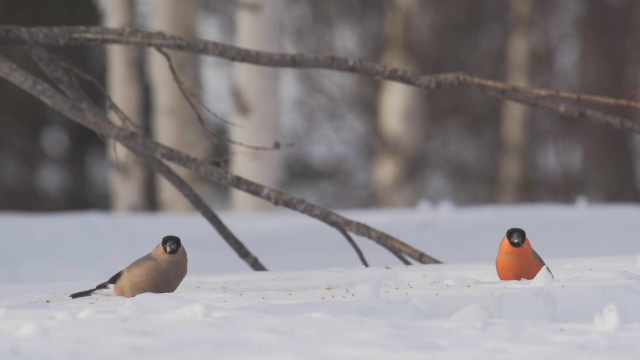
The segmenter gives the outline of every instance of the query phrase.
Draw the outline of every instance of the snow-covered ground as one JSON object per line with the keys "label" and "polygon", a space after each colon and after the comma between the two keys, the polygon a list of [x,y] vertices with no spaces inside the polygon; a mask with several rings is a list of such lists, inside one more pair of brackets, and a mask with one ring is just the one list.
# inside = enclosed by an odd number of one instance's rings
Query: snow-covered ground
{"label": "snow-covered ground", "polygon": [[[128,215],[94,212],[54,214],[0,213],[1,244],[0,251],[0,359],[428,359],[640,359],[640,205],[548,205],[457,207],[447,203],[437,205],[423,204],[415,209],[343,211],[345,215],[388,232],[438,258],[447,264],[405,266],[367,239],[356,238],[372,266],[366,270],[341,235],[316,221],[288,211],[265,214],[221,214],[222,218],[271,271],[256,274],[234,255],[199,215],[138,214]],[[93,287],[153,248],[165,234],[180,235],[189,255],[189,274],[174,294],[144,294],[130,299],[115,297],[93,297],[70,300],[68,294]],[[500,240],[509,227],[524,227],[533,245],[554,273],[555,280],[542,276],[530,281],[499,281],[493,264]]]}

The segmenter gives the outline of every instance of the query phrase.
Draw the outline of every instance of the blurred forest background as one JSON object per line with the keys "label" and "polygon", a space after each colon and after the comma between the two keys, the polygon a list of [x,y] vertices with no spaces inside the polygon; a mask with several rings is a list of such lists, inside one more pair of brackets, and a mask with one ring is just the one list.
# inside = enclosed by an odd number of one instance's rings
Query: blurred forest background
{"label": "blurred forest background", "polygon": [[[139,74],[109,81],[108,49],[102,46],[58,48],[54,53],[105,83],[119,105],[118,94],[127,94],[120,102],[138,98],[138,122],[155,136],[177,148],[221,161],[219,165],[326,207],[413,206],[422,201],[464,204],[533,202],[572,202],[584,197],[591,202],[637,202],[640,198],[640,137],[585,121],[563,118],[551,112],[503,102],[470,89],[446,89],[427,93],[408,87],[359,76],[322,70],[261,69],[206,57],[183,59],[172,53],[175,66],[192,72],[183,76],[212,111],[231,122],[243,123],[243,100],[255,101],[258,121],[271,125],[256,132],[264,137],[245,136],[250,127],[227,125],[208,113],[204,120],[219,133],[253,145],[292,144],[279,150],[257,151],[200,136],[203,132],[187,106],[184,114],[164,109],[165,99],[181,98],[155,75],[154,55],[140,50],[129,59]],[[95,0],[0,1],[0,23],[33,26],[76,25],[117,25],[117,18],[134,27],[189,35],[264,50],[357,57],[430,74],[461,71],[475,76],[521,85],[637,100],[640,54],[640,2],[629,0],[556,1],[421,0],[214,0]],[[142,176],[141,185],[125,194],[124,199],[138,198],[135,204],[119,204],[114,195],[119,188],[110,172],[129,161],[127,155],[112,156],[116,148],[4,81],[0,85],[0,209],[42,211],[96,208],[124,210],[184,210],[174,200],[162,198],[162,185],[147,174]],[[258,205],[239,205],[225,188],[201,183],[197,188],[216,208],[263,209]],[[2,47],[0,53],[39,75],[37,68],[19,47]],[[233,157],[252,159],[266,164],[254,173],[235,163]],[[161,113],[181,120],[176,130],[161,130]],[[637,110],[601,108],[617,115],[638,120]],[[105,103],[100,93],[91,86],[85,86],[97,103]],[[162,138],[163,131],[179,138],[176,144]],[[182,133],[193,124],[192,135]],[[199,149],[183,149],[191,143]]]}

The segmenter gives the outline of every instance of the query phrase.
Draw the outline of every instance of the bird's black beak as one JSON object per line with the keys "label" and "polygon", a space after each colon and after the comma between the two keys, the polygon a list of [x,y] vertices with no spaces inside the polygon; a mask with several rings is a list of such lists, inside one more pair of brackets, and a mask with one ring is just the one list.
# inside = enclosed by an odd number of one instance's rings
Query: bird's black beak
{"label": "bird's black beak", "polygon": [[178,251],[178,244],[174,241],[168,241],[164,246],[165,252],[168,254],[172,254]]}
{"label": "bird's black beak", "polygon": [[162,241],[162,246],[166,254],[173,254],[179,251],[179,250],[181,246],[181,242],[179,238],[175,236],[165,236]]}
{"label": "bird's black beak", "polygon": [[516,228],[512,228],[507,231],[507,237],[512,246],[516,247],[520,247],[521,246],[525,243],[526,238],[526,234],[523,229]]}
{"label": "bird's black beak", "polygon": [[510,242],[516,244],[520,244],[520,246],[523,242],[523,240],[519,233],[514,233],[510,239]]}

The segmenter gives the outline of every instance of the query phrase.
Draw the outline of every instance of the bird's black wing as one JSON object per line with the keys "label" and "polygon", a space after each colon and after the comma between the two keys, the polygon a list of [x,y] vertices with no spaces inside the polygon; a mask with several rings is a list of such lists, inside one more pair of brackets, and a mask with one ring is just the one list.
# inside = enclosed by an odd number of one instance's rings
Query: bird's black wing
{"label": "bird's black wing", "polygon": [[[533,255],[540,261],[543,266],[546,266],[546,264],[543,260],[535,250],[533,250]],[[547,269],[550,274],[551,274],[552,278],[554,278],[554,276],[552,272],[551,271],[547,265]]]}
{"label": "bird's black wing", "polygon": [[96,285],[96,289],[102,289],[106,288],[110,285],[115,285],[116,283],[122,275],[122,271],[120,271],[114,275],[108,280],[107,281],[102,283],[97,286]]}

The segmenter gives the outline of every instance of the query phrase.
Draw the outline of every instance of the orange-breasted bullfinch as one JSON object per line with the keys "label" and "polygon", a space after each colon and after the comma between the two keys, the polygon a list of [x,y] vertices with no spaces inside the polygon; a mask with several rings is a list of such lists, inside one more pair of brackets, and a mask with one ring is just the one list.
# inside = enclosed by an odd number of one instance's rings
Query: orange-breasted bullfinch
{"label": "orange-breasted bullfinch", "polygon": [[[525,231],[519,228],[510,228],[507,232],[500,245],[498,254],[496,260],[496,268],[498,275],[501,280],[510,280],[533,279],[546,264],[532,247],[529,240],[526,235]],[[553,275],[547,266],[547,270]]]}
{"label": "orange-breasted bullfinch", "polygon": [[78,292],[70,295],[72,299],[93,295],[104,295],[132,297],[145,292],[159,293],[166,293],[175,291],[187,273],[187,254],[178,237],[174,236],[165,236],[152,252],[138,259],[106,281],[89,290]]}

